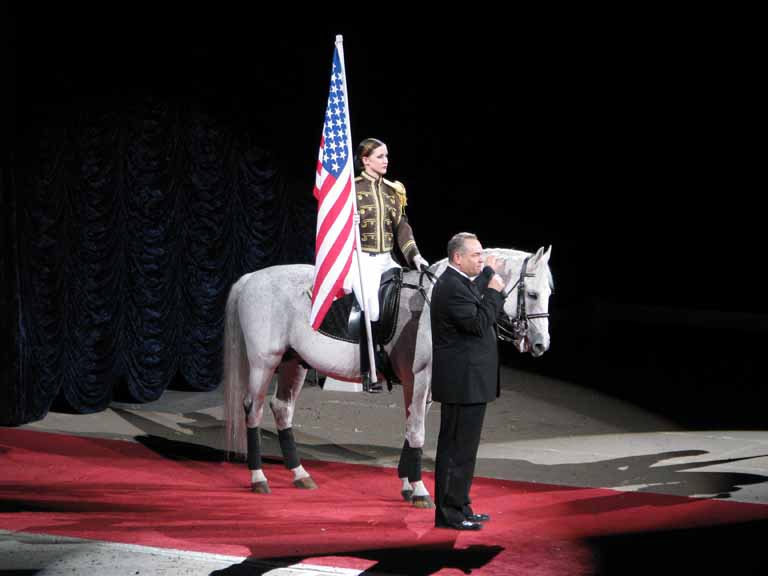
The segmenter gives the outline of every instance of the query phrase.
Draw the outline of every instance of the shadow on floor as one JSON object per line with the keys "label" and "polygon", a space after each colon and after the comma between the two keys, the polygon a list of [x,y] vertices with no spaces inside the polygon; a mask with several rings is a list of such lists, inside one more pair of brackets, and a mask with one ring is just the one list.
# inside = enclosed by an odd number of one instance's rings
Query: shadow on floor
{"label": "shadow on floor", "polygon": [[760,474],[698,470],[707,467],[738,462],[765,457],[765,454],[729,459],[715,459],[682,463],[663,463],[667,460],[708,454],[707,450],[679,450],[580,463],[554,464],[536,464],[525,460],[483,459],[483,463],[493,461],[496,469],[503,471],[503,477],[517,480],[549,484],[569,484],[573,486],[616,487],[639,486],[637,492],[659,493],[678,496],[704,496],[724,499],[745,486],[768,482],[768,477]]}
{"label": "shadow on floor", "polygon": [[[681,463],[663,463],[668,460],[708,454],[706,450],[679,450],[581,463],[555,464],[536,464],[525,460],[483,459],[483,463],[493,461],[496,469],[504,471],[503,478],[554,485],[606,487],[641,486],[634,491],[679,496],[702,496],[726,499],[745,486],[768,482],[768,477],[759,474],[697,470],[702,468],[766,457],[761,455],[738,458],[718,459]],[[137,437],[136,441],[165,458],[172,460],[184,460],[206,462],[222,462],[227,460],[227,452],[215,448],[151,435]],[[326,452],[334,452],[338,459],[354,453],[357,457],[350,460],[364,463],[367,458],[357,452],[354,446],[343,447],[326,445]],[[281,458],[264,456],[263,461],[273,464],[282,462]],[[277,440],[276,435],[267,431],[263,431],[264,438]],[[237,462],[244,461],[242,456],[232,456],[229,460]],[[425,469],[429,468],[429,460],[425,458]],[[391,449],[393,458],[399,451]]]}
{"label": "shadow on floor", "polygon": [[[452,541],[440,546],[409,548],[383,549],[333,553],[336,558],[346,556],[374,561],[374,564],[360,574],[384,574],[418,576],[428,576],[445,569],[459,570],[462,574],[468,574],[489,564],[504,548],[500,546],[473,545],[463,549],[455,549]],[[292,566],[305,560],[303,557],[276,559],[264,562],[250,559],[222,570],[213,571],[210,576],[261,576],[276,568]]]}
{"label": "shadow on floor", "polygon": [[653,576],[694,574],[699,575],[732,575],[745,576],[765,574],[766,561],[763,543],[768,532],[768,519],[737,524],[669,531],[599,537],[588,541],[597,562],[596,574],[600,576]]}

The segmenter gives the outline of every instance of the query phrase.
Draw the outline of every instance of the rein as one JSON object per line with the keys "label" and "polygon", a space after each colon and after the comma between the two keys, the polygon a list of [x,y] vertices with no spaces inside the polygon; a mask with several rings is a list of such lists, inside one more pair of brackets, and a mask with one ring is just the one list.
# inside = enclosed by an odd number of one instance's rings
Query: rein
{"label": "rein", "polygon": [[423,285],[423,281],[425,276],[429,279],[432,285],[434,285],[437,277],[432,273],[426,267],[421,270],[419,277],[419,286],[403,282],[402,287],[406,288],[415,289],[421,294],[425,301],[428,306],[432,304],[431,303],[427,294],[426,289]]}

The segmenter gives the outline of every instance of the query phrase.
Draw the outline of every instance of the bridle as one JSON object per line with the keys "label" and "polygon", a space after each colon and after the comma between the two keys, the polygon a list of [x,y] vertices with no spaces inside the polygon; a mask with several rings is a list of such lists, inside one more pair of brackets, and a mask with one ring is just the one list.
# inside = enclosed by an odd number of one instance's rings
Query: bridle
{"label": "bridle", "polygon": [[529,320],[540,318],[548,318],[550,313],[540,313],[528,314],[526,307],[526,297],[525,299],[526,287],[525,278],[531,278],[536,277],[534,273],[527,272],[527,266],[530,255],[523,262],[519,276],[517,280],[504,295],[505,301],[516,287],[518,291],[517,306],[517,313],[515,318],[511,318],[505,314],[505,320],[497,323],[498,330],[497,334],[499,339],[503,341],[515,343],[518,348],[523,344],[528,332],[529,324]]}

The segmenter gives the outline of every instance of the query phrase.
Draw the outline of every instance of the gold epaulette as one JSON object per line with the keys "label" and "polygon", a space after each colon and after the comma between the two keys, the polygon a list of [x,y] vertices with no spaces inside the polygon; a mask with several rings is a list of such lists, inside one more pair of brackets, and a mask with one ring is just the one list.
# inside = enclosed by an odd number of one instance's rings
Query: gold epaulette
{"label": "gold epaulette", "polygon": [[394,189],[399,198],[402,211],[407,205],[407,199],[405,186],[400,182],[396,180],[394,181],[390,181],[386,179],[383,179],[385,183]]}

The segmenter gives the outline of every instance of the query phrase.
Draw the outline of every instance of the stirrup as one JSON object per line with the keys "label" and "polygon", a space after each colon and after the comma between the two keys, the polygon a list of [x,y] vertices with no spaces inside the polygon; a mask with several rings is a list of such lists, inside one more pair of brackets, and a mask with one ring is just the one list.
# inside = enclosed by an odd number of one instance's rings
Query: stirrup
{"label": "stirrup", "polygon": [[367,372],[362,375],[362,379],[363,391],[367,393],[377,394],[383,392],[383,387],[380,381],[374,382],[376,383],[371,382],[370,376]]}

